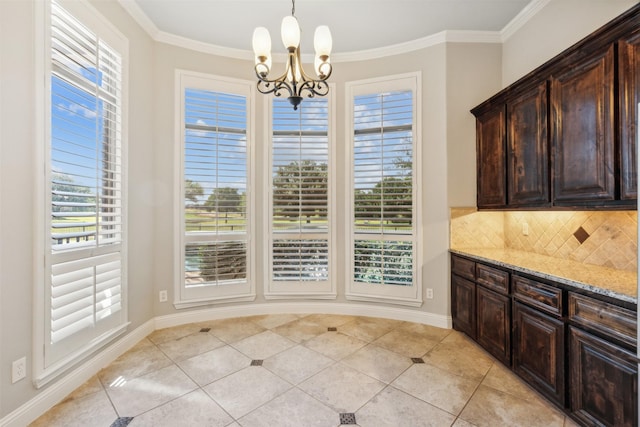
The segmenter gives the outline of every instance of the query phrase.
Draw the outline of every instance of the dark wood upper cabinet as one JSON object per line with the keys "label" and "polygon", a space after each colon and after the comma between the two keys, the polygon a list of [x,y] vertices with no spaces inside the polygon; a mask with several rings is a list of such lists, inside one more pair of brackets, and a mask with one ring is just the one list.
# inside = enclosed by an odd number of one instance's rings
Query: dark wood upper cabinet
{"label": "dark wood upper cabinet", "polygon": [[621,178],[620,189],[620,196],[622,200],[635,200],[637,196],[637,134],[638,106],[640,102],[640,29],[628,37],[620,41],[618,46],[619,60],[619,93],[620,125],[620,174]]}
{"label": "dark wood upper cabinet", "polygon": [[614,209],[637,209],[637,118],[640,99],[640,2],[626,12],[473,109],[477,125],[477,205],[479,209],[535,209],[539,208]]}
{"label": "dark wood upper cabinet", "polygon": [[593,201],[615,201],[614,122],[614,102],[615,60],[613,44],[607,50],[553,75],[551,80],[552,140],[554,167],[554,204],[572,205]]}
{"label": "dark wood upper cabinet", "polygon": [[507,161],[508,206],[548,206],[550,202],[549,173],[548,169],[549,159],[548,155],[547,108],[547,81],[515,97],[507,102]]}
{"label": "dark wood upper cabinet", "polygon": [[477,206],[485,208],[498,208],[506,206],[506,196],[505,133],[505,110],[504,105],[499,105],[479,115],[476,121],[477,145]]}

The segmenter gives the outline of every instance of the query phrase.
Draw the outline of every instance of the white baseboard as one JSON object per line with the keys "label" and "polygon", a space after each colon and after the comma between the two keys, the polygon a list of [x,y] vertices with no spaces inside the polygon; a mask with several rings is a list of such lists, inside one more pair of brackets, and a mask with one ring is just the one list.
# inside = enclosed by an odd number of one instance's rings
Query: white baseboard
{"label": "white baseboard", "polygon": [[108,365],[121,355],[130,349],[141,340],[154,331],[154,318],[125,335],[117,341],[104,349],[68,373],[61,376],[59,380],[43,390],[33,398],[0,420],[0,427],[23,427],[28,425],[96,374],[103,368]]}
{"label": "white baseboard", "polygon": [[155,330],[191,323],[226,318],[270,314],[290,313],[301,314],[322,313],[377,317],[414,322],[444,328],[451,328],[452,322],[451,317],[398,307],[390,307],[367,304],[324,302],[309,302],[291,301],[216,307],[155,317],[129,333],[91,358],[67,374],[24,404],[0,420],[0,427],[24,427],[36,419],[109,364]]}

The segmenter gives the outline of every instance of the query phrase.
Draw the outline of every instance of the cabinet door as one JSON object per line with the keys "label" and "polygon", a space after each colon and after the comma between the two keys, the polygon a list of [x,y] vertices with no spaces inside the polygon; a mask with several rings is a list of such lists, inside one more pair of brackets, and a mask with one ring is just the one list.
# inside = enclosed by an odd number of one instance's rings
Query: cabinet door
{"label": "cabinet door", "polygon": [[550,202],[549,171],[547,124],[547,83],[545,82],[507,102],[507,161],[508,202],[509,206],[549,206]]}
{"label": "cabinet door", "polygon": [[559,205],[602,204],[615,199],[614,165],[614,108],[613,104],[614,86],[614,49],[611,45],[605,52],[600,52],[589,59],[565,68],[558,74],[552,77],[550,93],[553,119],[552,138],[554,169],[554,203]]}
{"label": "cabinet door", "polygon": [[453,328],[457,330],[465,333],[474,340],[476,336],[476,284],[470,281],[456,275],[452,275],[451,279],[452,285],[452,312]]}
{"label": "cabinet door", "polygon": [[570,361],[571,409],[574,415],[586,425],[627,426],[637,426],[638,414],[637,366],[634,355],[630,352],[574,327],[570,327]]}
{"label": "cabinet door", "polygon": [[636,31],[634,34],[619,43],[619,74],[620,132],[620,196],[622,200],[635,200],[637,196],[637,133],[638,105],[640,101],[640,31]]}
{"label": "cabinet door", "polygon": [[477,286],[476,291],[477,301],[476,305],[477,315],[477,342],[498,359],[508,366],[511,366],[510,359],[511,354],[510,341],[511,330],[510,323],[510,301],[509,297],[498,294],[481,286]]}
{"label": "cabinet door", "polygon": [[501,105],[478,116],[476,120],[477,154],[477,208],[497,208],[506,206],[506,190],[505,123],[505,107]]}
{"label": "cabinet door", "polygon": [[513,319],[513,370],[546,396],[563,406],[565,405],[564,336],[565,327],[562,321],[551,317],[518,302],[514,302],[512,315]]}

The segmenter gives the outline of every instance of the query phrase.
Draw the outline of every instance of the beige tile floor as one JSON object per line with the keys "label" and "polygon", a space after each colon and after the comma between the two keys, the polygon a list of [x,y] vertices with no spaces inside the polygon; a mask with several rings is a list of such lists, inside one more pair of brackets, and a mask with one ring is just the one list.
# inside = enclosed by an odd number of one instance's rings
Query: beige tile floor
{"label": "beige tile floor", "polygon": [[[299,315],[284,314],[220,320],[186,325],[155,331],[34,422],[31,426],[114,426],[222,426],[340,427],[340,414],[354,414],[356,425],[361,427],[490,426],[564,427],[576,425],[465,336],[455,331],[395,320],[338,315]],[[415,363],[411,358],[421,358],[424,363]],[[262,365],[252,366],[252,361],[262,361]]]}

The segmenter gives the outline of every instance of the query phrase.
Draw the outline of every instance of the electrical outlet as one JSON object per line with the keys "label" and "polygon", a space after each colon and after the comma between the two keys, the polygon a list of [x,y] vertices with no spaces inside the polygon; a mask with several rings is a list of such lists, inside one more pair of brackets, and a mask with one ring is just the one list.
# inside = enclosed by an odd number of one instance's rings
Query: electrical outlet
{"label": "electrical outlet", "polygon": [[12,383],[15,383],[20,380],[26,377],[26,357],[23,357],[13,362],[12,363]]}
{"label": "electrical outlet", "polygon": [[163,290],[159,292],[159,301],[162,302],[167,302],[168,297],[167,292],[166,290]]}
{"label": "electrical outlet", "polygon": [[529,234],[529,227],[527,222],[523,222],[522,225],[522,233],[524,236],[528,236]]}
{"label": "electrical outlet", "polygon": [[433,299],[434,297],[433,293],[433,289],[431,288],[427,288],[426,291],[426,298],[429,299]]}

